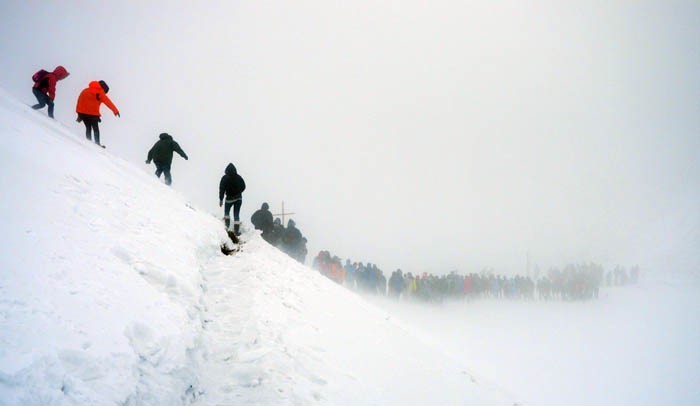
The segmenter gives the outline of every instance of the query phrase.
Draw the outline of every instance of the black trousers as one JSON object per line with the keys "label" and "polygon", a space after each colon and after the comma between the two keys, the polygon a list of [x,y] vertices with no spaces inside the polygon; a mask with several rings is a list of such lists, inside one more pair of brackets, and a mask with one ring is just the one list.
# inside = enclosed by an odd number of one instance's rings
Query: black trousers
{"label": "black trousers", "polygon": [[86,137],[88,140],[92,140],[91,132],[94,136],[95,144],[100,144],[100,134],[99,127],[100,117],[81,113],[79,113],[79,118],[84,124],[86,128]]}
{"label": "black trousers", "polygon": [[171,167],[171,163],[166,163],[154,161],[155,167],[156,165],[156,170],[155,174],[159,179],[162,173],[164,176],[165,184],[170,185],[171,185],[172,181],[171,172],[170,173]]}

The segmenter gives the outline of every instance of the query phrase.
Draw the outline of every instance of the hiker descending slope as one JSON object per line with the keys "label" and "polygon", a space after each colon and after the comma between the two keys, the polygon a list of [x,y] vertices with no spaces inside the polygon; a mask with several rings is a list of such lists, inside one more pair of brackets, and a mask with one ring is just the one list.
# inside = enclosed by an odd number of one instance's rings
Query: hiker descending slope
{"label": "hiker descending slope", "polygon": [[69,74],[63,66],[57,66],[52,73],[42,69],[36,72],[32,77],[34,83],[32,91],[38,102],[38,103],[32,106],[33,109],[38,110],[48,105],[48,115],[50,118],[54,118],[54,103],[56,87],[57,82],[69,76]]}
{"label": "hiker descending slope", "polygon": [[234,213],[234,231],[237,235],[240,231],[240,218],[239,216],[242,203],[242,193],[246,187],[244,180],[238,173],[234,165],[230,162],[225,169],[225,175],[220,179],[219,194],[219,207],[223,205],[225,195],[224,217],[226,228],[230,228],[230,211],[233,206]]}
{"label": "hiker descending slope", "polygon": [[161,133],[159,137],[160,138],[149,151],[146,162],[149,165],[152,159],[156,167],[155,175],[159,178],[161,174],[164,174],[165,185],[171,185],[172,181],[171,173],[170,173],[173,156],[173,152],[176,152],[186,160],[188,160],[188,156],[181,148],[177,142],[173,140],[172,136],[166,133]]}
{"label": "hiker descending slope", "polygon": [[102,103],[106,104],[112,111],[116,117],[120,117],[119,111],[107,95],[109,87],[103,80],[90,82],[88,87],[83,90],[80,94],[77,102],[76,111],[78,114],[78,122],[84,122],[86,129],[86,138],[92,141],[91,131],[94,135],[95,144],[101,145],[100,140],[99,123],[101,120],[100,107]]}

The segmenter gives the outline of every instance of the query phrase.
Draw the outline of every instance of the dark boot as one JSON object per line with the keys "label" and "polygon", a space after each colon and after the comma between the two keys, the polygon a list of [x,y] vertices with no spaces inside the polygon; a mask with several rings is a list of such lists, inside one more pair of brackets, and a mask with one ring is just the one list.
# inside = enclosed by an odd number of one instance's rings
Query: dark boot
{"label": "dark boot", "polygon": [[225,225],[227,229],[230,228],[230,217],[228,216],[226,216],[224,217]]}
{"label": "dark boot", "polygon": [[240,222],[234,222],[234,232],[236,235],[240,235]]}

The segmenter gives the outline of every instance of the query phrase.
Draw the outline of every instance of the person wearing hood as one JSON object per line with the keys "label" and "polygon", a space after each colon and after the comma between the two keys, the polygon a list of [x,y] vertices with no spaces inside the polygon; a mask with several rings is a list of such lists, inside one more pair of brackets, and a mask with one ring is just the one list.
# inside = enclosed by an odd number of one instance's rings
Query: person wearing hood
{"label": "person wearing hood", "polygon": [[266,240],[271,244],[278,247],[280,245],[282,237],[285,233],[285,229],[282,223],[280,218],[275,218],[273,224],[272,228],[270,232],[269,239]]}
{"label": "person wearing hood", "polygon": [[298,228],[296,228],[296,223],[291,219],[290,219],[282,237],[283,249],[289,256],[303,263],[302,256],[305,257],[306,253],[304,251],[305,247],[303,247],[303,236]]}
{"label": "person wearing hood", "polygon": [[178,143],[174,140],[172,136],[166,133],[161,133],[158,140],[148,152],[146,164],[150,164],[152,159],[156,167],[155,175],[159,178],[161,174],[164,174],[165,184],[171,185],[172,179],[170,171],[173,157],[173,152],[176,152],[186,160],[188,160],[188,156],[181,148]]}
{"label": "person wearing hood", "polygon": [[92,141],[91,133],[94,133],[94,139],[96,144],[100,145],[100,135],[98,122],[101,122],[100,106],[103,102],[113,112],[115,116],[120,117],[120,112],[107,95],[109,87],[103,80],[90,82],[88,87],[83,90],[80,94],[77,102],[76,111],[78,115],[78,122],[83,122],[86,128],[86,138]]}
{"label": "person wearing hood", "polygon": [[257,210],[251,217],[251,223],[254,225],[255,229],[262,230],[262,234],[261,235],[266,241],[270,242],[270,235],[274,226],[273,217],[272,213],[269,210],[269,206],[266,202],[262,204],[261,209]]}
{"label": "person wearing hood", "polygon": [[230,228],[230,211],[233,206],[234,212],[234,233],[239,234],[240,230],[240,219],[239,215],[242,204],[242,193],[246,187],[244,180],[237,172],[236,167],[230,162],[225,169],[225,173],[220,180],[219,191],[219,206],[224,205],[224,198],[225,196],[224,217],[226,227]]}
{"label": "person wearing hood", "polygon": [[48,105],[48,115],[50,118],[54,118],[54,103],[56,87],[57,82],[64,79],[69,76],[69,72],[62,66],[57,66],[53,72],[48,72],[42,69],[33,75],[34,84],[32,90],[32,91],[38,102],[38,103],[32,106],[33,109],[38,110]]}

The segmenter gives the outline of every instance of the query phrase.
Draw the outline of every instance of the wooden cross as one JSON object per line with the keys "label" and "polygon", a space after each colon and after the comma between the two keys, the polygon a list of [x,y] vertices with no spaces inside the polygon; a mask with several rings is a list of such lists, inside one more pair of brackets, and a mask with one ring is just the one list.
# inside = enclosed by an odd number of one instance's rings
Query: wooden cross
{"label": "wooden cross", "polygon": [[281,213],[277,214],[273,214],[273,216],[281,216],[282,224],[282,225],[286,227],[284,219],[285,219],[285,216],[288,216],[296,214],[297,213],[285,213],[284,205],[284,201],[282,201],[282,206]]}

